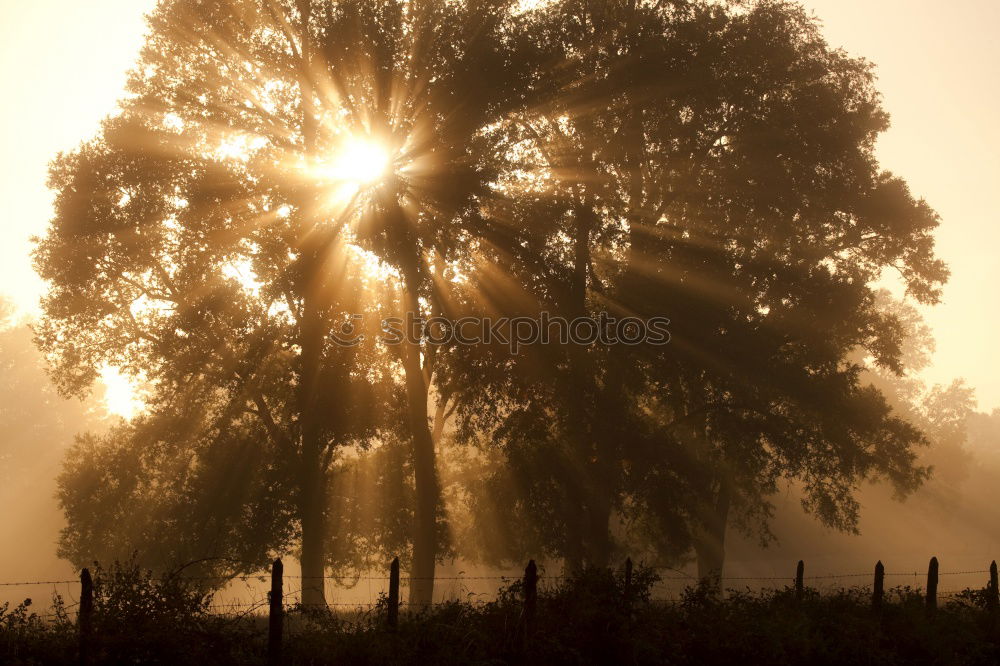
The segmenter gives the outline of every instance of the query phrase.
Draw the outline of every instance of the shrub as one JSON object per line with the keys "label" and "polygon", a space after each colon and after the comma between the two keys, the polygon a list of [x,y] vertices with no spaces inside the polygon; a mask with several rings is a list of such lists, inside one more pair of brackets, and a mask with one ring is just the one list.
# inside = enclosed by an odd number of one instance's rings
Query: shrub
{"label": "shrub", "polygon": [[[855,587],[822,594],[808,589],[800,602],[791,588],[765,591],[729,590],[723,595],[709,585],[689,588],[677,603],[652,600],[655,572],[638,568],[633,579],[631,603],[626,603],[623,577],[608,571],[591,571],[563,579],[542,579],[539,589],[536,623],[532,634],[525,630],[520,580],[501,587],[493,601],[478,603],[454,601],[402,614],[396,631],[385,627],[385,597],[371,608],[341,612],[294,607],[287,610],[284,663],[291,665],[364,664],[668,664],[687,665],[723,663],[768,664],[1000,664],[995,620],[986,611],[986,597],[980,590],[966,590],[929,613],[919,592],[909,588],[888,589],[882,612],[871,611],[869,590]],[[211,613],[211,594],[197,581],[175,576],[156,578],[131,563],[94,568],[94,664],[265,664],[267,624],[264,614],[224,617]],[[15,607],[0,606],[0,664],[76,664],[78,637],[75,618],[58,596],[48,616],[35,615],[30,599]]]}

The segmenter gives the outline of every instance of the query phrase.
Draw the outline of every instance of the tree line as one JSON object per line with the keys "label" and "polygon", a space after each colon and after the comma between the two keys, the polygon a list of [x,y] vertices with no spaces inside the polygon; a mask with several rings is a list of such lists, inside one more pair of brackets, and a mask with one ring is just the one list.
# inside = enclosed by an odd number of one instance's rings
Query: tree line
{"label": "tree line", "polygon": [[[303,566],[303,602],[322,603],[324,574],[344,575],[401,553],[411,574],[410,602],[431,601],[436,563],[455,554],[490,562],[554,557],[573,570],[606,566],[627,547],[672,562],[694,555],[705,578],[722,571],[726,525],[766,535],[773,494],[784,479],[802,483],[805,508],[827,524],[848,530],[857,524],[859,483],[884,477],[905,495],[928,475],[915,456],[927,439],[862,375],[867,366],[902,376],[907,322],[879,299],[874,284],[890,270],[916,303],[935,303],[948,270],[933,252],[938,215],[874,158],[875,140],[888,126],[869,64],[826,44],[814,19],[792,2],[558,0],[531,6],[502,1],[160,0],[125,96],[95,138],[52,162],[55,216],[35,252],[36,267],[49,286],[35,334],[63,394],[86,395],[103,366],[114,365],[143,384],[146,411],[107,433],[82,436],[66,460],[59,495],[69,521],[59,552],[78,563],[135,550],[157,567],[192,562],[222,576],[260,570],[275,554],[296,553]],[[506,345],[337,344],[337,331],[353,321],[373,335],[384,317],[538,317],[542,312],[564,317],[670,318],[668,345],[527,345],[514,355]],[[330,159],[359,138],[382,147],[390,164],[377,178],[358,183],[331,173]]]}

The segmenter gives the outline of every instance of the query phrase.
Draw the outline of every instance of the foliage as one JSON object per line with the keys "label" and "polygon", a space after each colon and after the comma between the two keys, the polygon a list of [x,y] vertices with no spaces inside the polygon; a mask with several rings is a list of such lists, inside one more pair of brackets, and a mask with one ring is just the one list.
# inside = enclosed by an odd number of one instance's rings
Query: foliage
{"label": "foliage", "polygon": [[67,454],[59,480],[61,504],[68,523],[61,536],[60,555],[83,567],[94,557],[106,561],[125,559],[137,552],[145,566],[164,572],[189,562],[200,561],[196,571],[215,574],[261,568],[270,561],[269,553],[284,546],[294,530],[294,505],[287,480],[294,472],[289,461],[271,456],[261,430],[235,428],[231,422],[223,428],[211,423],[206,409],[191,409],[174,416],[141,416],[131,423],[120,425],[102,436],[84,434]]}
{"label": "foliage", "polygon": [[[540,586],[536,628],[524,634],[520,581],[500,589],[495,600],[484,604],[447,602],[417,613],[402,613],[397,631],[388,631],[384,624],[384,604],[367,611],[338,613],[291,608],[286,618],[284,664],[613,664],[617,663],[664,664],[745,663],[749,664],[938,663],[989,664],[998,659],[998,637],[981,590],[966,590],[928,614],[920,592],[907,588],[889,589],[881,614],[871,611],[869,589],[853,588],[822,594],[809,589],[800,603],[791,588],[759,592],[729,590],[724,597],[708,586],[689,588],[677,602],[652,601],[651,592],[658,577],[641,566],[634,571],[632,604],[625,604],[622,572],[594,571]],[[147,664],[265,664],[266,623],[260,617],[219,617],[205,613],[207,597],[175,580],[155,581],[128,563],[99,571],[95,611],[98,650],[94,664],[142,663]],[[10,664],[61,664],[75,661],[76,627],[59,599],[55,622],[44,621],[23,606],[0,612],[0,656]]]}
{"label": "foliage", "polygon": [[[149,414],[105,437],[82,439],[61,478],[61,498],[70,520],[61,551],[78,562],[138,547],[159,568],[205,557],[247,573],[276,553],[297,552],[310,580],[396,553],[411,557],[417,580],[429,580],[448,543],[436,457],[446,416],[455,410],[454,444],[484,448],[482,475],[450,470],[454,500],[494,548],[474,549],[495,559],[548,555],[565,559],[573,570],[605,566],[628,545],[674,561],[695,550],[708,570],[719,569],[727,523],[768,540],[772,495],[783,478],[802,482],[805,508],[829,525],[854,530],[858,519],[857,489],[864,480],[885,478],[903,495],[925,480],[916,450],[926,439],[861,378],[860,353],[893,374],[902,371],[903,321],[880,307],[872,285],[890,268],[917,302],[935,303],[948,271],[934,253],[935,212],[874,158],[875,140],[888,127],[869,64],[830,47],[803,8],[787,2],[564,0],[521,9],[509,2],[162,0],[150,19],[150,34],[118,114],[105,121],[98,136],[52,163],[55,216],[34,257],[49,286],[37,338],[64,393],[83,394],[106,363],[150,385]],[[439,316],[671,317],[670,345],[548,344],[513,355],[505,345],[374,344],[382,317],[402,313]],[[391,159],[373,183],[346,183],[330,158],[358,139],[379,141]],[[339,326],[358,314],[369,344],[337,345]],[[441,416],[430,429],[429,397]]]}
{"label": "foliage", "polygon": [[[851,358],[859,350],[893,373],[900,371],[901,324],[879,306],[871,285],[887,267],[899,269],[909,292],[919,301],[934,302],[948,271],[932,252],[936,214],[876,162],[873,142],[887,126],[869,64],[828,46],[805,11],[788,3],[664,3],[652,5],[583,0],[549,5],[539,12],[539,40],[566,58],[549,87],[572,92],[514,120],[525,170],[540,173],[524,198],[516,187],[494,222],[495,236],[518,241],[482,250],[484,268],[472,274],[466,303],[480,315],[496,308],[536,317],[541,310],[566,317],[671,315],[671,344],[664,346],[542,345],[513,358],[502,348],[461,349],[444,383],[457,400],[461,440],[499,448],[503,463],[471,490],[483,516],[504,518],[539,530],[509,549],[517,557],[541,551],[600,566],[629,539],[672,558],[695,548],[718,551],[727,521],[767,541],[772,495],[782,478],[803,481],[806,508],[830,526],[851,530],[858,522],[856,491],[864,479],[887,478],[904,495],[926,478],[914,451],[925,442],[919,431],[893,413],[881,394],[860,381],[862,366]],[[494,521],[483,518],[487,540],[494,537]],[[494,299],[476,307],[483,292]]]}

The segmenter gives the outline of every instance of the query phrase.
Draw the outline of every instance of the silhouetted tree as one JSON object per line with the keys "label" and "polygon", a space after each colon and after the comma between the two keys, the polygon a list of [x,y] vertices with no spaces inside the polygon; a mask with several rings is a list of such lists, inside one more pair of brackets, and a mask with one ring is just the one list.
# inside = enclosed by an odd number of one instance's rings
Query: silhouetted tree
{"label": "silhouetted tree", "polygon": [[[435,445],[449,411],[457,409],[459,442],[489,442],[500,463],[471,496],[492,506],[499,523],[530,515],[521,545],[566,558],[572,568],[608,565],[628,526],[663,553],[678,554],[697,548],[707,572],[721,568],[723,526],[731,519],[764,532],[776,479],[803,479],[809,508],[832,524],[850,526],[857,515],[852,493],[860,479],[885,474],[905,491],[923,477],[912,452],[921,435],[892,414],[880,394],[859,384],[858,348],[892,371],[900,370],[900,322],[877,307],[871,285],[887,267],[897,269],[914,298],[932,303],[947,272],[932,252],[936,214],[874,160],[873,142],[887,124],[867,64],[828,47],[803,9],[783,2],[740,3],[568,0],[524,8],[505,2],[163,0],[151,19],[151,33],[119,114],[104,123],[100,137],[55,161],[56,216],[35,257],[50,288],[38,337],[65,393],[84,393],[104,364],[117,365],[151,386],[149,415],[103,440],[83,442],[64,480],[64,502],[105,497],[82,478],[108,479],[85,459],[124,456],[121,474],[138,488],[177,463],[164,509],[142,489],[152,513],[198,527],[176,544],[178,558],[214,550],[254,563],[300,540],[305,603],[320,603],[333,517],[341,540],[352,540],[351,510],[331,481],[352,488],[351,454],[372,449],[412,475],[414,508],[391,504],[412,527],[411,603],[429,602],[444,531]],[[344,323],[359,323],[371,344],[385,315],[542,315],[672,318],[669,346],[537,344],[514,356],[505,345],[341,344]],[[387,159],[372,172],[336,157],[357,143],[376,143]],[[260,462],[241,469],[224,499],[210,490],[232,456]],[[108,493],[108,513],[121,516],[129,496]],[[79,557],[86,546],[71,529],[64,547]],[[386,519],[379,529],[398,535],[398,524]]]}
{"label": "silhouetted tree", "polygon": [[523,169],[538,179],[532,198],[510,204],[513,232],[526,252],[493,255],[492,264],[509,268],[543,308],[571,316],[609,311],[617,316],[672,317],[670,346],[566,349],[513,360],[483,353],[480,371],[456,375],[468,388],[458,401],[469,432],[486,427],[510,463],[497,478],[521,491],[512,505],[537,519],[541,541],[573,563],[607,564],[615,511],[657,528],[664,549],[722,550],[719,537],[733,505],[764,527],[774,480],[785,475],[806,480],[809,507],[829,522],[849,526],[857,515],[852,493],[860,479],[882,473],[909,489],[923,476],[910,449],[921,441],[918,432],[891,414],[881,395],[862,386],[848,355],[861,346],[887,367],[899,368],[899,325],[876,308],[870,285],[887,268],[897,268],[914,298],[932,303],[947,272],[933,254],[934,213],[896,178],[880,170],[873,154],[874,138],[888,126],[867,64],[826,46],[813,21],[797,6],[767,1],[734,8],[713,3],[671,3],[565,2],[540,9],[540,38],[555,41],[568,60],[558,70],[564,92],[535,114],[521,118]]}
{"label": "silhouetted tree", "polygon": [[[266,431],[269,456],[290,460],[307,603],[321,603],[326,538],[327,472],[339,446],[363,446],[379,435],[395,379],[384,348],[336,345],[331,335],[347,313],[371,313],[376,286],[349,242],[342,218],[346,202],[334,196],[341,184],[316,165],[346,137],[345,127],[329,124],[340,107],[311,108],[316,90],[302,83],[324,69],[316,62],[314,71],[302,61],[302,48],[311,49],[321,26],[309,22],[302,3],[164,1],[151,18],[151,33],[119,114],[105,122],[99,137],[54,162],[50,184],[57,190],[56,215],[36,254],[38,270],[52,283],[38,335],[65,393],[84,393],[101,365],[109,362],[152,385],[151,412],[169,419],[185,401],[211,412],[191,424],[214,428],[216,441],[240,442],[218,426],[249,418],[255,422],[254,437]],[[189,434],[199,441],[214,435],[207,430]]]}
{"label": "silhouetted tree", "polygon": [[[408,428],[386,428],[409,439],[416,491],[411,601],[430,601],[438,545],[439,492],[427,407],[433,357],[412,343],[366,351],[334,345],[335,332],[347,314],[366,314],[375,325],[388,313],[421,314],[434,289],[429,260],[440,270],[481,216],[479,199],[490,196],[492,142],[481,131],[527,103],[534,77],[529,32],[519,28],[506,3],[295,2],[163,0],[151,18],[151,32],[119,114],[105,122],[100,137],[55,162],[51,182],[58,195],[56,218],[36,253],[39,271],[51,282],[40,339],[66,392],[84,392],[102,363],[112,363],[153,384],[159,413],[170,415],[171,397],[198,383],[224,423],[247,411],[267,432],[270,445],[296,461],[295,487],[306,603],[321,602],[329,470],[338,448],[367,445],[380,435],[384,403],[365,398],[373,386],[396,384],[395,363],[401,366]],[[354,164],[338,164],[336,155],[357,142],[376,142],[389,158],[385,171],[357,182]],[[400,273],[399,291],[374,292],[364,285],[364,248]]]}

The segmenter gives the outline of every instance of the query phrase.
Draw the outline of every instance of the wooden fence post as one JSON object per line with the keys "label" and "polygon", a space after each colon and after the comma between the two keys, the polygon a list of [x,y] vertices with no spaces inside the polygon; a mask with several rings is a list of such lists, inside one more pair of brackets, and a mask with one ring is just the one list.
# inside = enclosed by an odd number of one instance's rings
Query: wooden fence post
{"label": "wooden fence post", "polygon": [[937,593],[939,564],[936,557],[932,557],[929,564],[927,579],[926,604],[928,611],[934,611],[937,607]]}
{"label": "wooden fence post", "polygon": [[82,666],[89,664],[91,659],[93,626],[93,582],[89,569],[85,568],[81,570],[81,586],[80,607],[78,619],[79,623],[79,661]]}
{"label": "wooden fence post", "polygon": [[630,611],[632,599],[632,586],[633,564],[630,557],[625,560],[624,583],[624,600],[627,611]]}
{"label": "wooden fence post", "polygon": [[537,608],[537,568],[534,560],[532,558],[529,562],[525,570],[524,581],[524,606],[525,636],[529,637],[533,635]]}
{"label": "wooden fence post", "polygon": [[400,570],[399,558],[397,557],[391,563],[390,570],[388,600],[387,617],[387,625],[390,630],[395,630],[398,624],[399,598]]}
{"label": "wooden fence post", "polygon": [[272,566],[271,589],[269,595],[268,651],[268,663],[272,666],[277,666],[282,660],[283,620],[283,565],[280,558],[274,561]]}
{"label": "wooden fence post", "polygon": [[1000,584],[998,584],[998,569],[995,559],[990,566],[990,580],[987,592],[987,606],[995,624],[996,620],[995,617],[1000,606]]}
{"label": "wooden fence post", "polygon": [[884,566],[879,559],[875,567],[875,571],[872,598],[872,607],[876,610],[881,610],[883,604],[884,590],[884,577],[885,575]]}
{"label": "wooden fence post", "polygon": [[796,601],[801,602],[804,595],[804,563],[801,559],[797,565],[795,581],[795,595]]}

